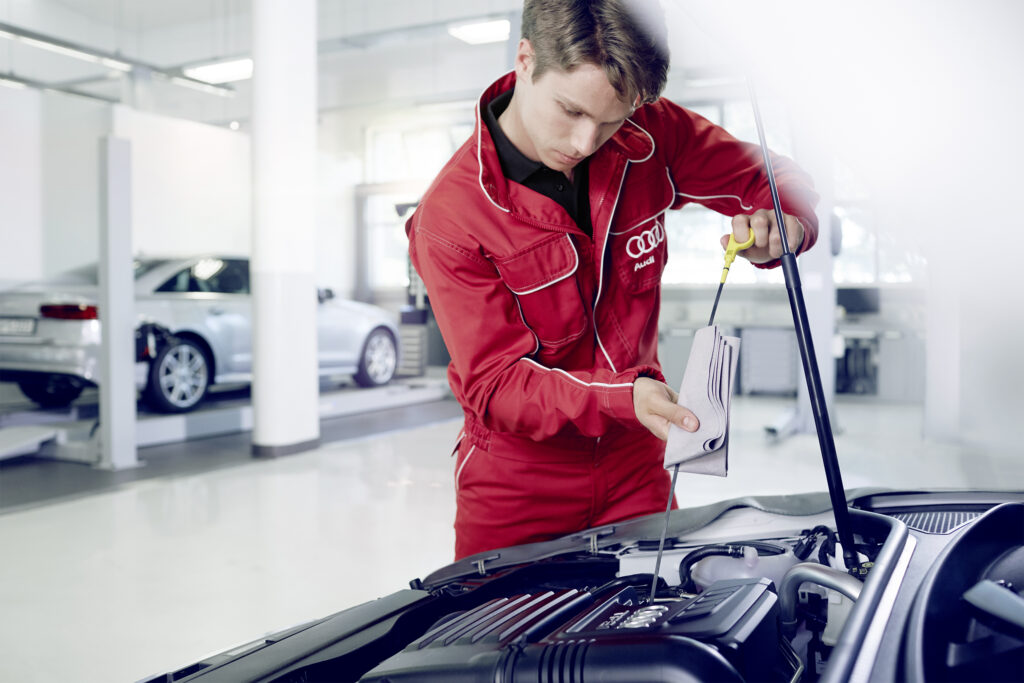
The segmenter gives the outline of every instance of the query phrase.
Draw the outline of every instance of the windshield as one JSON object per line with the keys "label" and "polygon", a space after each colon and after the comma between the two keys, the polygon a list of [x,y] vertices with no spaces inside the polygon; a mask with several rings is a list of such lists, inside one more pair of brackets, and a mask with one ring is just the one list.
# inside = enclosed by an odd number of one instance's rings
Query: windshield
{"label": "windshield", "polygon": [[[98,285],[99,271],[98,264],[93,263],[65,271],[47,281],[52,284],[77,285]],[[133,261],[134,277],[136,279],[156,268],[168,262],[166,259],[137,259]]]}

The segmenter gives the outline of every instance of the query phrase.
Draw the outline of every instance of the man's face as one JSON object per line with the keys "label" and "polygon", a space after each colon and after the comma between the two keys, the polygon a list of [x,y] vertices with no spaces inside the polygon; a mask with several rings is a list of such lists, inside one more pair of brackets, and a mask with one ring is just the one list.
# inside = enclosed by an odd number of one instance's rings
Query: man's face
{"label": "man's face", "polygon": [[633,111],[633,107],[620,99],[601,68],[592,64],[583,64],[569,71],[550,68],[537,81],[533,81],[533,52],[529,41],[521,40],[516,60],[517,83],[514,98],[519,120],[513,120],[511,140],[527,157],[540,162],[554,170],[567,173],[585,158],[592,154],[615,133]]}

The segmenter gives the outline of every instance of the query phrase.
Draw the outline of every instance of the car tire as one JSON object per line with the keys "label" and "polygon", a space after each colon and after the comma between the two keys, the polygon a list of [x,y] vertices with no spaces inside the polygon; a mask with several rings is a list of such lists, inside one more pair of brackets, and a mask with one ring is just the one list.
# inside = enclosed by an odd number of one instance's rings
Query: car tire
{"label": "car tire", "polygon": [[187,339],[171,337],[166,345],[162,347],[150,364],[147,384],[143,393],[143,398],[149,406],[160,412],[169,413],[183,413],[194,409],[205,397],[210,385],[210,362],[206,352],[197,342]]}
{"label": "car tire", "polygon": [[66,407],[82,393],[84,386],[82,382],[72,377],[55,374],[50,374],[33,378],[18,380],[18,386],[24,395],[41,407],[46,408]]}
{"label": "car tire", "polygon": [[387,384],[393,377],[397,368],[397,347],[394,337],[386,328],[375,328],[369,335],[364,343],[357,372],[353,376],[356,383],[363,387],[373,387]]}

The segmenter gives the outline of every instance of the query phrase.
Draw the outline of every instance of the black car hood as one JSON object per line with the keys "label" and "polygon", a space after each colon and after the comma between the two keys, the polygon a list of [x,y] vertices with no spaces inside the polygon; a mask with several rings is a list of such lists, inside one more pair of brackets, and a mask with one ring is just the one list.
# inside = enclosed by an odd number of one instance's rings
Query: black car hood
{"label": "black car hood", "polygon": [[[549,541],[525,544],[481,553],[467,557],[434,571],[422,580],[418,586],[429,590],[454,580],[492,570],[536,561],[571,552],[605,550],[632,543],[657,542],[664,522],[664,515],[659,513],[618,523],[596,527]],[[786,516],[804,516],[825,513],[832,510],[828,492],[814,492],[799,494],[738,497],[699,507],[672,510],[669,522],[669,535],[680,536],[704,527],[730,510],[741,508],[749,508]],[[848,502],[880,493],[895,493],[894,490],[881,487],[864,487],[847,491]]]}

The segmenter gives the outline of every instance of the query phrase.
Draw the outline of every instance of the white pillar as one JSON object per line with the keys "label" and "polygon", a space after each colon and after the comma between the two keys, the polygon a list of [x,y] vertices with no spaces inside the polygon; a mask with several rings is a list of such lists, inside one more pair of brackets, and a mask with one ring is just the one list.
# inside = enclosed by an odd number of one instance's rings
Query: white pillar
{"label": "white pillar", "polygon": [[924,434],[935,439],[958,441],[961,437],[961,324],[961,264],[955,252],[956,243],[948,240],[934,240],[926,244],[929,274],[926,295],[926,325],[924,415]]}
{"label": "white pillar", "polygon": [[253,454],[259,456],[283,455],[315,447],[319,442],[315,258],[315,228],[317,69],[316,0],[298,0],[286,3],[275,0],[253,0],[253,57],[254,61],[252,133],[253,186],[253,228],[251,274],[253,297]]}
{"label": "white pillar", "polygon": [[[820,197],[816,210],[818,221],[818,238],[814,247],[797,259],[804,302],[825,401],[833,433],[838,432],[839,424],[834,408],[835,388],[835,362],[833,352],[833,340],[836,329],[835,313],[836,289],[833,278],[832,227],[832,216],[834,208],[834,195],[831,175],[833,163],[830,155],[816,152],[813,145],[807,144],[805,154],[796,157],[805,168],[814,169],[816,189]],[[797,398],[793,408],[787,410],[766,427],[767,432],[777,438],[783,438],[795,433],[817,433],[805,375],[801,365],[797,378]],[[799,148],[802,139],[797,135],[795,142]]]}
{"label": "white pillar", "polygon": [[102,328],[99,393],[100,399],[100,450],[98,466],[105,469],[124,469],[138,466],[135,438],[136,418],[136,391],[134,377],[135,346],[134,341],[135,310],[131,207],[131,143],[123,139],[105,137],[100,139],[100,256],[98,309]]}
{"label": "white pillar", "polygon": [[[815,178],[816,186],[820,199],[816,211],[819,225],[816,246],[798,258],[806,310],[821,380],[821,385],[833,432],[837,431],[839,425],[834,409],[835,387],[835,359],[833,349],[834,337],[836,333],[836,289],[833,277],[832,224],[834,201],[831,178]],[[801,372],[798,383],[798,421],[797,430],[806,433],[816,433],[816,428],[805,378]],[[831,158],[816,154],[814,167],[825,169],[832,168]]]}

